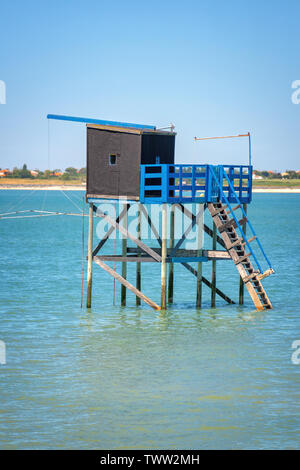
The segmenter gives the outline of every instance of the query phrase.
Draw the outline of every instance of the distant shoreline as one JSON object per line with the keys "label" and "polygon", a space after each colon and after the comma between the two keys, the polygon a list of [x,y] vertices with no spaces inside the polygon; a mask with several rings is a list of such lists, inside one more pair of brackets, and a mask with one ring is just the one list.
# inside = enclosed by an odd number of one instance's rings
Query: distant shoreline
{"label": "distant shoreline", "polygon": [[[8,184],[2,185],[0,183],[0,190],[32,190],[67,191],[71,190],[74,191],[85,191],[86,187],[82,185],[14,185],[16,184],[6,185]],[[253,193],[280,193],[295,194],[300,193],[300,187],[298,188],[280,187],[282,188],[261,188],[253,187]]]}

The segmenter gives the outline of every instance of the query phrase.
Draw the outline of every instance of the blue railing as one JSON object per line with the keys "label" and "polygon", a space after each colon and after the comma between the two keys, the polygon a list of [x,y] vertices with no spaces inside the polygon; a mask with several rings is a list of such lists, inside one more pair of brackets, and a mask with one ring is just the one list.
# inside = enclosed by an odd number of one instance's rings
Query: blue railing
{"label": "blue railing", "polygon": [[218,186],[220,191],[221,195],[222,202],[226,203],[241,235],[258,268],[261,274],[263,271],[259,262],[235,214],[235,213],[230,204],[230,202],[237,203],[240,207],[243,217],[247,218],[247,226],[250,230],[257,243],[261,253],[264,259],[267,263],[270,269],[273,269],[271,264],[252,225],[247,216],[247,215],[242,206],[241,201],[236,192],[232,183],[229,176],[225,173],[223,173],[223,177],[226,179],[228,184],[227,193],[230,194],[231,200],[226,195],[222,187],[220,179],[218,174],[215,170],[212,166],[209,170],[212,177]]}
{"label": "blue railing", "polygon": [[[252,196],[252,166],[218,165],[195,165],[173,164],[153,164],[151,165],[141,165],[140,192],[140,199],[142,203],[189,203],[196,202],[200,203],[213,202],[220,200],[224,201],[225,196],[229,202],[235,202],[235,193],[237,193],[241,203],[250,203]],[[212,168],[217,179],[213,177],[211,170]]]}

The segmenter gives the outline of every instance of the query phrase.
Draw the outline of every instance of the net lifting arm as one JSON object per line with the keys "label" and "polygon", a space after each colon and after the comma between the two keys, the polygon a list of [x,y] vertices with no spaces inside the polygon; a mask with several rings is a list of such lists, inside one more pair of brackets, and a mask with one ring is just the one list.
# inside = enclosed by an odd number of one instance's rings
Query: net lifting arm
{"label": "net lifting arm", "polygon": [[252,157],[251,152],[251,136],[249,131],[247,134],[242,134],[225,136],[207,137],[200,138],[196,137],[194,137],[195,142],[196,141],[209,140],[218,139],[233,138],[248,137],[249,141],[249,166],[251,166],[251,161]]}
{"label": "net lifting arm", "polygon": [[148,129],[155,130],[156,128],[155,126],[140,124],[120,122],[103,120],[96,119],[92,118],[88,118],[62,115],[48,114],[47,119],[59,120],[76,122],[96,124],[103,125],[121,127],[127,128]]}

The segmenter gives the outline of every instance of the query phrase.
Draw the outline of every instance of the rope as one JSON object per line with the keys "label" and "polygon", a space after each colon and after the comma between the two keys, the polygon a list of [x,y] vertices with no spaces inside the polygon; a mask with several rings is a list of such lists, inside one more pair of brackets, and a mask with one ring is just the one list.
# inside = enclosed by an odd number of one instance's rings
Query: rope
{"label": "rope", "polygon": [[84,210],[85,204],[84,197],[83,195],[83,199],[82,216],[82,274],[81,293],[81,309],[83,306],[83,295],[84,277],[84,238]]}
{"label": "rope", "polygon": [[81,214],[81,208],[75,203],[74,202],[68,195],[67,197],[67,193],[66,195],[63,190],[60,190],[65,197],[80,211]]}

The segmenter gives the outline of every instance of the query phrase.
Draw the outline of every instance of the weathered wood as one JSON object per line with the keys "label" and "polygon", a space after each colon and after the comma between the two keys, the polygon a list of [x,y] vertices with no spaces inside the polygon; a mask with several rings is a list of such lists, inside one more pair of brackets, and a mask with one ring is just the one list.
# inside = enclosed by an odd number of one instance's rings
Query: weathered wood
{"label": "weathered wood", "polygon": [[[115,228],[114,226],[111,226],[103,238],[96,247],[93,252],[93,256],[95,256],[103,246],[109,238],[112,233],[114,232]],[[128,211],[130,207],[130,204],[126,204],[120,215],[117,217],[116,222],[119,223],[124,216]],[[97,209],[94,205],[94,211],[97,215]]]}
{"label": "weathered wood", "polygon": [[140,263],[147,262],[156,263],[158,262],[151,257],[147,255],[139,255],[135,256],[131,255],[123,257],[124,256],[118,255],[97,255],[93,258],[99,259],[104,261],[125,262],[131,262]]}
{"label": "weathered wood", "polygon": [[[231,257],[228,251],[220,250],[202,250],[202,256],[212,260],[231,260]],[[193,258],[198,256],[198,250],[178,249],[175,256],[171,258],[182,257],[193,257]],[[131,247],[127,247],[127,253],[137,254],[145,252],[139,248]],[[161,248],[151,247],[152,250],[161,255]],[[172,252],[172,248],[167,248],[167,255],[170,256]]]}
{"label": "weathered wood", "polygon": [[[204,232],[208,234],[212,239],[213,237],[213,230],[212,230],[205,224],[203,225],[204,231]],[[222,247],[226,248],[224,241],[217,235],[217,241]]]}
{"label": "weathered wood", "polygon": [[161,256],[159,255],[141,241],[139,240],[135,237],[123,227],[117,223],[117,222],[107,215],[98,210],[98,215],[106,220],[113,226],[119,230],[122,234],[126,236],[139,246],[144,251],[154,258],[156,261],[161,262]]}
{"label": "weathered wood", "polygon": [[[211,306],[213,309],[216,305],[216,262],[214,259],[212,262],[212,280],[211,299]],[[216,250],[217,236],[217,229],[215,224],[213,224],[213,235],[212,246],[213,250]]]}
{"label": "weathered wood", "polygon": [[[137,290],[141,291],[141,263],[139,262],[137,262],[136,267],[136,286]],[[138,215],[137,233],[137,237],[141,242],[141,204],[138,204],[138,212],[137,217]],[[139,296],[136,296],[136,304],[138,307],[141,303],[141,300]]]}
{"label": "weathered wood", "polygon": [[[191,223],[185,231],[181,238],[177,243],[170,255],[171,257],[175,255],[180,246],[183,244],[186,239],[188,235],[195,225],[199,223],[199,220],[203,214],[201,210],[200,210],[197,215],[192,218],[192,222]],[[201,233],[202,231],[202,226],[201,228]]]}
{"label": "weathered wood", "polygon": [[166,262],[167,252],[167,205],[165,202],[162,206],[162,246],[161,251],[162,249],[161,262],[161,308],[165,310],[167,305],[166,286],[167,266]]}
{"label": "weathered wood", "polygon": [[[250,260],[246,262],[247,266],[240,262],[241,261],[240,257],[235,248],[230,248],[233,239],[237,240],[238,236],[233,226],[230,234],[225,231],[220,231],[223,224],[219,217],[215,217],[214,221],[217,227],[221,234],[223,240],[229,252],[244,283],[246,278],[247,279],[250,273],[253,273],[254,269]],[[265,308],[272,308],[272,305],[267,296],[262,286],[259,282],[259,289],[260,289],[257,293],[252,283],[256,283],[258,282],[255,278],[251,278],[245,285],[257,309],[258,310],[262,310]],[[208,208],[211,214],[214,209],[214,203],[208,203]]]}
{"label": "weathered wood", "polygon": [[242,263],[249,262],[249,258],[251,255],[251,253],[249,253],[240,258],[235,262],[236,265]]}
{"label": "weathered wood", "polygon": [[[236,211],[237,209],[241,208],[241,205],[239,204],[233,208],[232,207],[232,211]],[[230,209],[226,211],[226,214],[229,215],[231,213]]]}
{"label": "weathered wood", "polygon": [[[127,251],[127,237],[125,233],[122,233],[122,253],[123,257],[126,257]],[[126,288],[124,284],[122,284],[121,287],[121,304],[122,306],[126,306]],[[125,280],[127,276],[127,264],[126,262],[122,262],[122,276]],[[126,211],[123,218],[123,227],[127,232],[128,218],[128,212]],[[123,211],[126,207],[126,203],[125,205]]]}
{"label": "weathered wood", "polygon": [[[173,303],[174,277],[174,264],[170,262],[169,266],[168,287],[168,303],[171,304]],[[173,250],[175,243],[174,239],[175,225],[175,208],[172,204],[170,210],[170,250]]]}
{"label": "weathered wood", "polygon": [[[239,291],[239,304],[242,305],[244,304],[244,281],[241,276],[240,278]],[[247,204],[243,204],[243,207],[244,211],[246,214],[247,216]],[[246,237],[246,226],[245,226],[243,231]],[[252,241],[252,239],[249,240]],[[254,239],[253,236],[252,238]]]}
{"label": "weathered wood", "polygon": [[89,222],[88,243],[88,259],[87,280],[87,308],[91,308],[92,294],[92,256],[93,249],[92,251],[93,239],[93,205],[91,202],[89,205]]}
{"label": "weathered wood", "polygon": [[[237,224],[234,219],[231,219],[222,224],[223,225],[219,228],[219,232],[222,233],[222,232],[227,230],[230,228],[237,228]],[[246,224],[247,220],[248,219],[244,217],[244,218],[239,221],[239,225],[242,226]]]}
{"label": "weathered wood", "polygon": [[[197,256],[203,256],[202,252],[203,246],[203,227],[204,209],[200,204],[198,214],[200,214],[200,216],[198,220],[197,229],[197,243],[198,245]],[[197,308],[201,308],[202,300],[202,262],[198,262],[197,268],[197,272],[196,295],[196,304]]]}
{"label": "weathered wood", "polygon": [[141,208],[144,215],[153,233],[157,239],[160,246],[162,245],[162,241],[160,236],[149,215],[146,209],[143,204],[141,204]]}
{"label": "weathered wood", "polygon": [[[192,219],[196,216],[185,207],[181,204],[175,204],[174,207],[176,207],[188,217],[191,219]],[[213,231],[205,224],[203,224],[203,228],[205,233],[206,233],[211,237],[213,237]],[[224,241],[218,235],[217,237],[217,241],[222,247],[226,248],[225,245]]]}
{"label": "weathered wood", "polygon": [[260,274],[257,276],[257,280],[260,281],[272,274],[274,273],[274,270],[271,268],[267,270],[262,274]]}
{"label": "weathered wood", "polygon": [[128,289],[133,292],[136,296],[138,296],[146,303],[156,310],[160,310],[160,307],[154,302],[144,295],[143,293],[136,289],[136,288],[120,275],[107,265],[97,257],[96,256],[94,260],[96,264],[97,264],[103,269],[117,280]]}
{"label": "weathered wood", "polygon": [[[218,295],[230,304],[235,304],[235,302],[223,293],[220,289],[216,288],[216,294]],[[180,263],[195,276],[197,277],[197,270],[195,269],[187,263]],[[212,284],[203,276],[202,277],[202,281],[205,285],[211,289],[212,288]]]}

